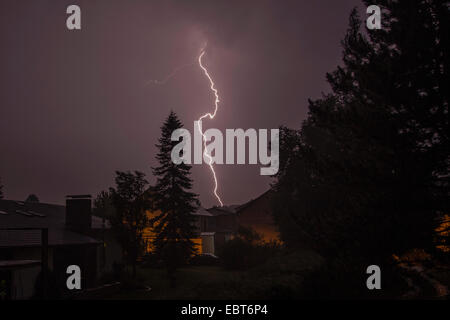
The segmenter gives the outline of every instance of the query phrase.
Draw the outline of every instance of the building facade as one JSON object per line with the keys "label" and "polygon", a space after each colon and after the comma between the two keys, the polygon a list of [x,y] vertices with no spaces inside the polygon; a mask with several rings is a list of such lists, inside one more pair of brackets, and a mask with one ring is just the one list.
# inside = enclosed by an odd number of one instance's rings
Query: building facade
{"label": "building facade", "polygon": [[[218,248],[236,235],[240,226],[253,229],[261,236],[262,240],[268,242],[273,241],[280,242],[278,229],[273,220],[271,206],[271,191],[268,191],[260,196],[242,205],[215,207],[207,209],[201,207],[193,214],[196,218],[195,224],[197,232],[197,236],[191,240],[197,244],[198,253],[203,254],[217,254]],[[152,253],[152,245],[153,235],[151,227],[147,227],[144,232],[144,238],[147,242],[147,252]],[[148,211],[147,215],[149,219],[154,217],[160,213],[157,211]]]}
{"label": "building facade", "polygon": [[26,202],[7,200],[0,200],[0,299],[28,299],[42,294],[42,270],[48,267],[45,276],[48,283],[45,288],[47,297],[62,297],[70,292],[66,292],[67,266],[76,265],[81,268],[81,288],[86,289],[96,285],[101,274],[112,270],[114,262],[121,262],[121,251],[111,232],[109,222],[91,215],[91,198],[86,196],[73,196],[67,198],[65,206],[33,202]]}

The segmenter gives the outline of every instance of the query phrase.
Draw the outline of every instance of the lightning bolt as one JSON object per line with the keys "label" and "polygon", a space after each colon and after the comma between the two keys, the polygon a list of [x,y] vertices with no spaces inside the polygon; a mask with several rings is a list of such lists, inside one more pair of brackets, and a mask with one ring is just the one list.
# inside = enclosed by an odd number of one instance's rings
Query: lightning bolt
{"label": "lightning bolt", "polygon": [[215,185],[214,186],[214,194],[222,207],[223,203],[217,192],[218,188],[218,183],[215,170],[212,162],[212,158],[208,151],[206,143],[207,141],[206,136],[203,132],[202,127],[202,120],[208,117],[212,119],[215,117],[218,110],[218,105],[220,101],[219,98],[218,91],[215,87],[214,81],[212,79],[206,67],[202,64],[202,59],[206,52],[206,46],[202,49],[198,59],[198,63],[200,67],[209,81],[211,90],[214,94],[215,98],[214,106],[215,104],[214,113],[206,113],[201,116],[198,120],[198,129],[203,138],[204,152],[204,156],[206,156],[208,160],[208,164],[212,173]]}
{"label": "lightning bolt", "polygon": [[[214,93],[215,99],[214,106],[215,104],[214,113],[206,113],[198,119],[198,129],[203,139],[204,153],[203,151],[204,156],[208,159],[207,163],[212,173],[214,181],[214,188],[213,193],[222,207],[223,203],[218,193],[218,182],[216,174],[214,167],[212,163],[212,157],[208,151],[206,143],[207,141],[206,136],[203,132],[202,127],[202,120],[208,117],[213,120],[218,110],[219,98],[218,91],[215,87],[215,85],[206,67],[203,65],[202,60],[203,57],[206,53],[206,43],[201,50],[198,59],[198,64],[204,73],[208,80],[210,84],[210,90]],[[144,86],[151,85],[149,84],[158,85],[164,85],[175,76],[182,70],[192,66],[196,63],[190,63],[188,64],[182,65],[176,68],[162,80],[150,80],[146,82]]]}

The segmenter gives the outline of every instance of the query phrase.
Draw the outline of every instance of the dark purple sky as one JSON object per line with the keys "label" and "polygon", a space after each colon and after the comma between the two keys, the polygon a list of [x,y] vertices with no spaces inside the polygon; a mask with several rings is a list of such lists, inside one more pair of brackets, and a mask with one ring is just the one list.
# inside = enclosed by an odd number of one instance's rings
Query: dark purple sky
{"label": "dark purple sky", "polygon": [[[316,98],[329,90],[324,74],[334,69],[341,61],[340,42],[347,28],[348,16],[352,7],[361,5],[358,0],[258,1],[111,1],[1,0],[0,5],[0,176],[5,187],[6,198],[22,200],[30,193],[36,193],[43,202],[62,203],[66,194],[89,193],[94,195],[113,184],[115,170],[140,170],[146,173],[152,184],[155,180],[151,175],[151,166],[155,165],[155,144],[160,134],[160,126],[172,108],[188,129],[193,131],[193,121],[213,107],[213,99],[207,81],[197,66],[184,69],[163,86],[145,85],[149,80],[163,78],[178,66],[196,61],[199,50],[204,42],[208,42],[207,56],[204,61],[215,81],[222,102],[215,120],[204,122],[205,128],[277,128],[280,124],[299,128],[307,113],[307,98]],[[267,190],[271,179],[259,175],[259,166],[225,165],[216,167],[221,197],[228,204],[243,203]],[[212,194],[213,180],[206,165],[193,167],[194,187],[205,207],[217,204]],[[66,7],[70,4],[80,5],[82,12],[82,31],[69,31],[66,27]]]}

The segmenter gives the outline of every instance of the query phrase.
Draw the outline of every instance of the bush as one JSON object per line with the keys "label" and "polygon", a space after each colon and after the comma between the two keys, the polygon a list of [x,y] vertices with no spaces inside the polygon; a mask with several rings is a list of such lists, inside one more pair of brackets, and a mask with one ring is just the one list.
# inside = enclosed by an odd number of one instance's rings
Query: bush
{"label": "bush", "polygon": [[303,250],[290,251],[283,249],[277,249],[267,260],[257,266],[244,271],[230,273],[232,276],[222,281],[212,283],[208,282],[202,283],[197,286],[199,294],[196,298],[201,299],[229,299],[231,296],[234,299],[293,299],[301,297],[303,280],[314,270],[320,267],[323,263],[323,258],[316,253],[311,251]]}
{"label": "bush", "polygon": [[337,258],[330,260],[319,268],[312,272],[304,279],[301,289],[300,298],[315,299],[375,299],[398,298],[409,288],[403,278],[401,272],[393,263],[379,264],[382,271],[381,282],[382,280],[382,290],[367,290],[366,281],[369,276],[366,272],[367,262],[352,258],[337,257]]}
{"label": "bush", "polygon": [[153,253],[151,253],[144,256],[143,261],[141,266],[144,268],[160,268],[164,267],[164,263],[163,262],[159,256]]}
{"label": "bush", "polygon": [[[42,270],[38,275],[34,284],[34,293],[32,297],[33,300],[51,299],[55,300],[63,298],[63,290],[60,288],[65,288],[65,284],[62,279],[58,278],[55,272],[47,268],[46,273],[46,294],[44,294],[44,286]],[[61,285],[64,283],[64,286]]]}
{"label": "bush", "polygon": [[268,260],[279,249],[279,245],[275,243],[270,243],[262,242],[260,236],[254,231],[248,228],[241,227],[238,232],[235,238],[228,241],[219,248],[219,256],[225,269],[242,270],[251,268],[261,264]]}
{"label": "bush", "polygon": [[211,254],[200,254],[194,256],[190,259],[189,264],[195,266],[215,266],[219,264],[219,259],[218,257]]}

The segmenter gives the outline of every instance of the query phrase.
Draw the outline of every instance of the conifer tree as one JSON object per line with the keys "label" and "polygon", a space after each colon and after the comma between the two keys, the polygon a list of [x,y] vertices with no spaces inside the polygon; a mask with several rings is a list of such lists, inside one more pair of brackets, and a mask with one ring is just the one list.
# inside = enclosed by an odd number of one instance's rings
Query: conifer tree
{"label": "conifer tree", "polygon": [[197,195],[191,192],[192,186],[192,181],[190,175],[191,166],[184,163],[178,164],[172,163],[171,154],[173,147],[179,142],[171,140],[172,132],[177,129],[182,128],[182,124],[172,110],[161,128],[162,132],[157,145],[159,151],[156,157],[159,163],[158,167],[153,168],[153,173],[157,180],[156,184],[153,189],[154,193],[153,201],[156,210],[160,212],[152,221],[153,225],[153,229],[156,235],[153,243],[155,251],[165,262],[172,285],[175,285],[174,271],[181,265],[186,262],[189,257],[197,251],[195,244],[192,240],[195,236],[195,217],[191,214],[196,211],[199,205]]}
{"label": "conifer tree", "polygon": [[355,10],[351,13],[349,29],[343,41],[343,65],[326,76],[333,92],[320,99],[310,101],[308,117],[297,135],[286,129],[281,133],[280,168],[276,184],[275,219],[279,223],[282,236],[287,244],[294,245],[307,242],[321,249],[324,254],[337,254],[347,251],[370,260],[388,258],[394,253],[399,254],[411,248],[433,248],[434,221],[439,213],[448,210],[449,147],[448,130],[448,100],[449,66],[448,53],[449,11],[445,1],[403,1],[383,0],[378,2],[383,12],[381,30],[362,30],[360,20]]}

